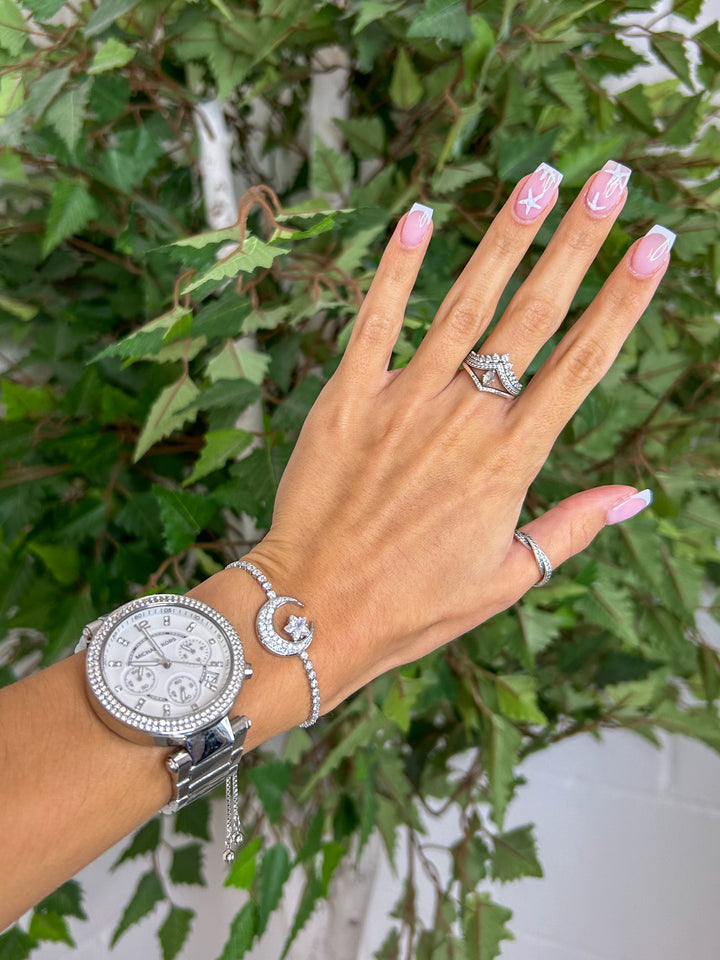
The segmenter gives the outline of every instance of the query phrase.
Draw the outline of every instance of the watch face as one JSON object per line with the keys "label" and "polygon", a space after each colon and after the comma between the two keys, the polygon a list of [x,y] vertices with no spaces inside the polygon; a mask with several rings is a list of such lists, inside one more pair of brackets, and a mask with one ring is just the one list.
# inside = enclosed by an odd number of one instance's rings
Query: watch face
{"label": "watch face", "polygon": [[230,623],[211,607],[195,599],[172,595],[157,595],[132,601],[112,613],[89,644],[87,655],[87,676],[94,695],[114,717],[133,728],[158,736],[182,736],[214,722],[228,712],[238,693],[245,675],[244,651],[238,635]]}

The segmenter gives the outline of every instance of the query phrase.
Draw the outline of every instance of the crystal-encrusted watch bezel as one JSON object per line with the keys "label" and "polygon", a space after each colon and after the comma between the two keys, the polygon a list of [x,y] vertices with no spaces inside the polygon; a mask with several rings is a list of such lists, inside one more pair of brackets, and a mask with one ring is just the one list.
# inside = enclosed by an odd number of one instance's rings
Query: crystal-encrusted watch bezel
{"label": "crystal-encrusted watch bezel", "polygon": [[[244,649],[239,636],[230,622],[211,606],[193,598],[172,594],[158,594],[134,600],[118,608],[105,618],[102,625],[87,647],[86,674],[91,691],[102,706],[120,722],[136,730],[158,737],[182,737],[211,725],[229,712],[239,692],[245,677],[246,666]],[[101,660],[106,640],[122,620],[143,609],[151,609],[156,606],[169,607],[175,606],[196,611],[206,617],[225,635],[232,655],[232,662],[229,676],[225,686],[219,696],[200,711],[177,718],[158,718],[150,717],[128,707],[115,696],[102,673]]]}

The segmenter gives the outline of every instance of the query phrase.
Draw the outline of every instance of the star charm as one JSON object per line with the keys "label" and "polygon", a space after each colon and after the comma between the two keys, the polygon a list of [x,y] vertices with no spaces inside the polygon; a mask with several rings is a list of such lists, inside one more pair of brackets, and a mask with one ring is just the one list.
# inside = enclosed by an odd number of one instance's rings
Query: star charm
{"label": "star charm", "polygon": [[540,205],[537,201],[537,199],[533,196],[532,189],[528,189],[528,197],[519,200],[520,203],[525,205],[525,214],[529,213],[532,209],[540,209]]}
{"label": "star charm", "polygon": [[295,642],[302,640],[310,634],[310,630],[305,617],[298,617],[291,614],[283,630],[292,637]]}

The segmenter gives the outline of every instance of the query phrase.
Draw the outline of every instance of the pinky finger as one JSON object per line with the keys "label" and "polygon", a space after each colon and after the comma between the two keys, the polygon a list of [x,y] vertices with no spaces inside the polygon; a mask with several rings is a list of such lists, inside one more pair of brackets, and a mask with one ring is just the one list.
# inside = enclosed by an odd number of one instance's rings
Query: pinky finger
{"label": "pinky finger", "polygon": [[[530,535],[549,559],[554,569],[587,547],[604,527],[630,518],[640,512],[652,502],[652,493],[648,490],[639,492],[633,487],[615,485],[596,488],[576,494],[564,500],[541,516],[521,528],[521,532]],[[539,566],[531,549],[514,540],[502,571],[503,581],[511,585],[516,601],[530,588],[536,585],[541,578]]]}

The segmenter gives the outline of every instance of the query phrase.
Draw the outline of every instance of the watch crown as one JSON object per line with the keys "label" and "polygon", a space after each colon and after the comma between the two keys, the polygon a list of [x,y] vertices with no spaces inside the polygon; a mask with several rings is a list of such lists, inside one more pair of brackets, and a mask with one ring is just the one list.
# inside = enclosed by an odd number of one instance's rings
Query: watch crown
{"label": "watch crown", "polygon": [[253,675],[253,668],[251,664],[247,663],[244,670],[244,678],[247,679],[251,678]]}
{"label": "watch crown", "polygon": [[168,758],[166,762],[169,769],[174,773],[178,772],[180,767],[179,758],[177,754],[173,754]]}

